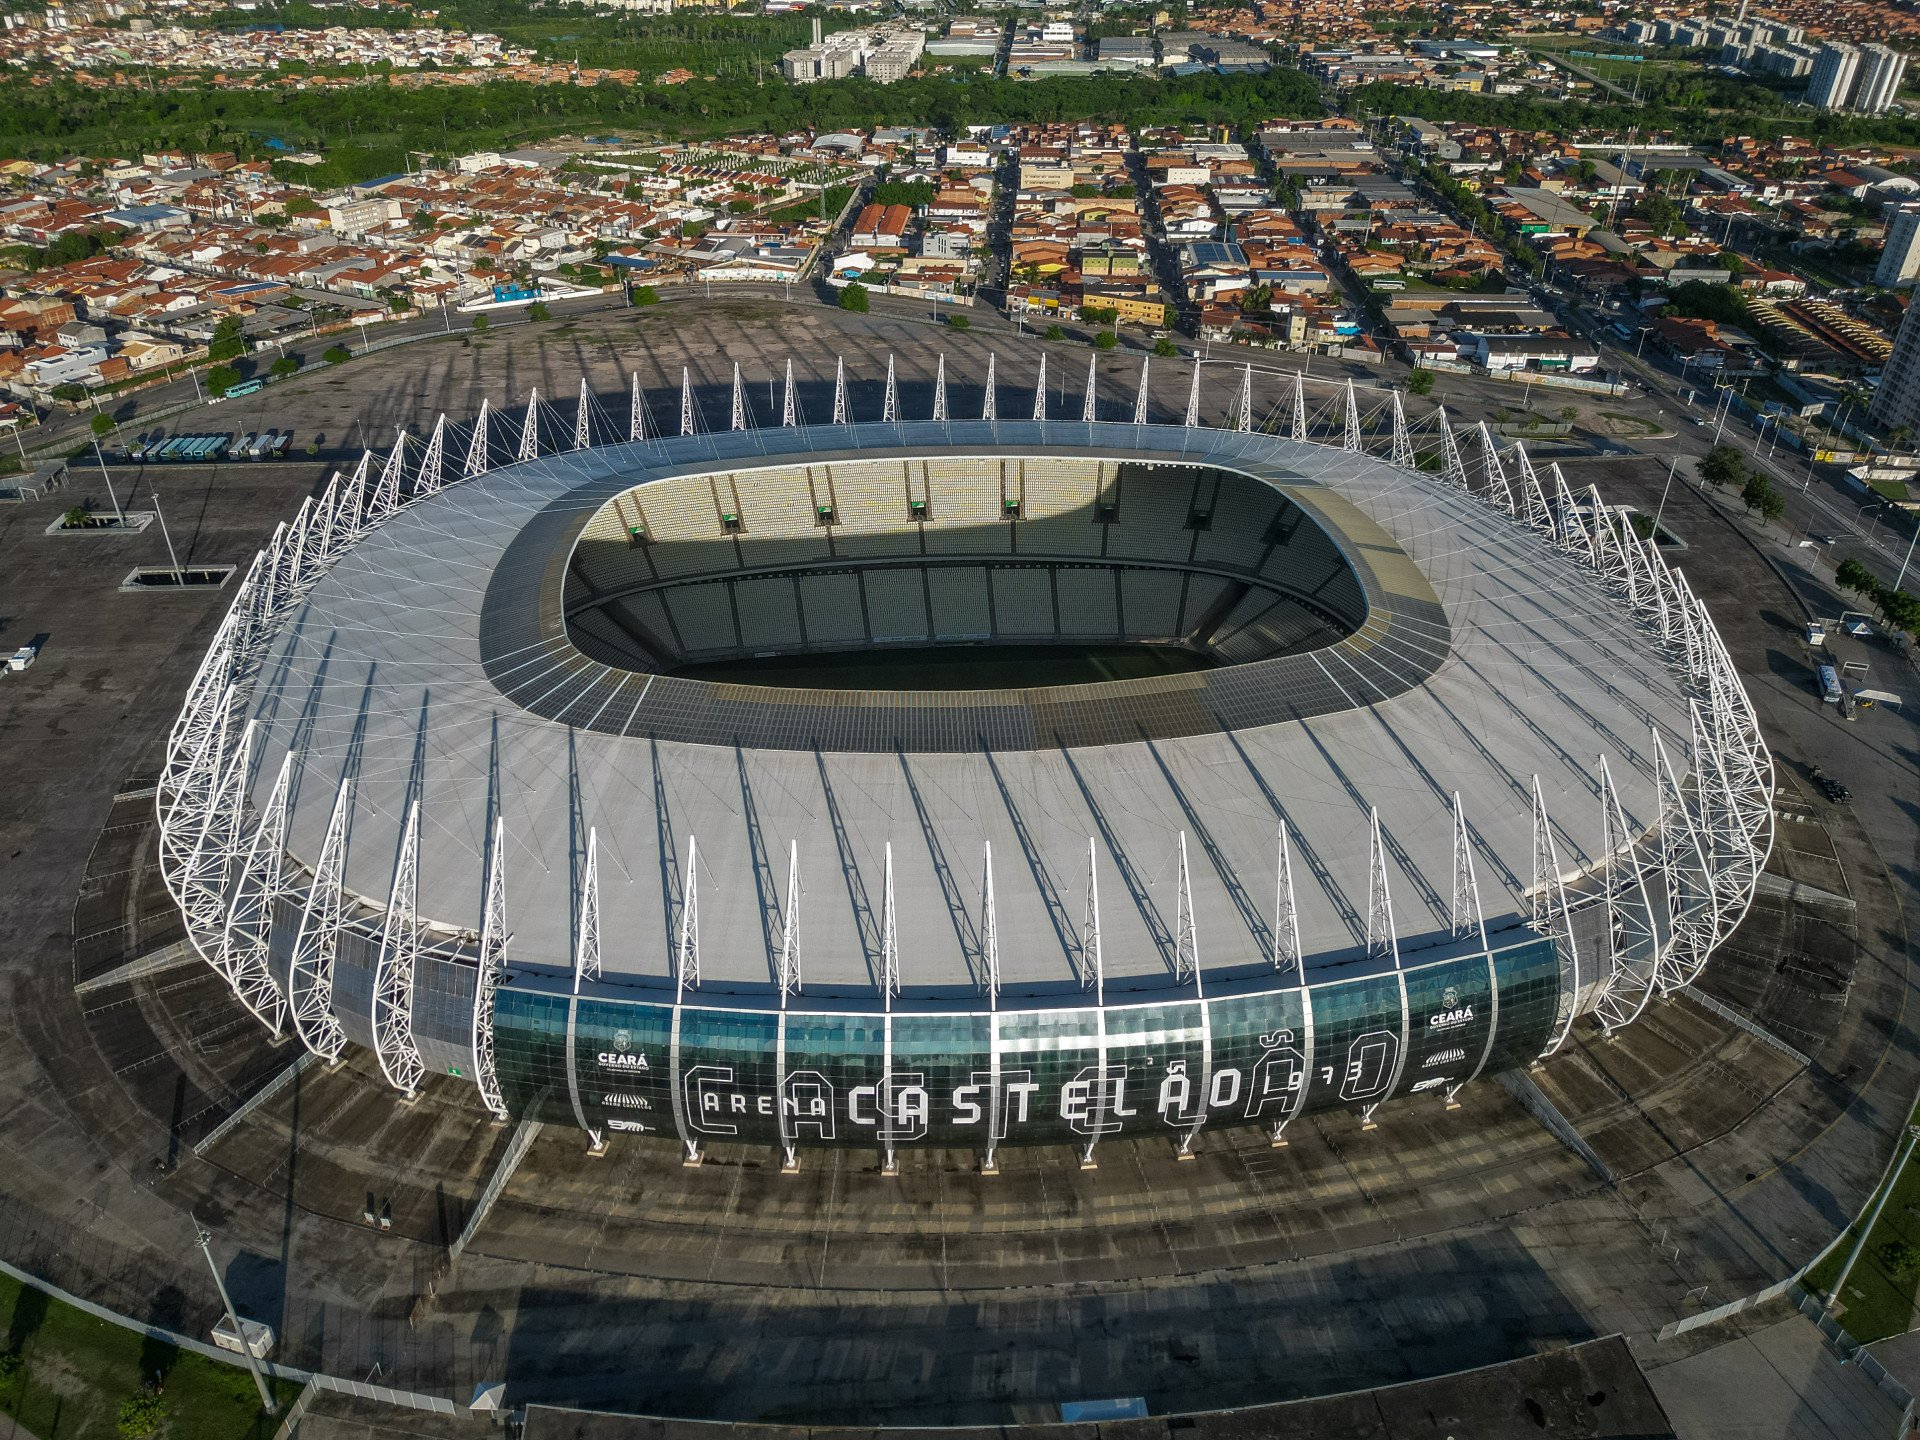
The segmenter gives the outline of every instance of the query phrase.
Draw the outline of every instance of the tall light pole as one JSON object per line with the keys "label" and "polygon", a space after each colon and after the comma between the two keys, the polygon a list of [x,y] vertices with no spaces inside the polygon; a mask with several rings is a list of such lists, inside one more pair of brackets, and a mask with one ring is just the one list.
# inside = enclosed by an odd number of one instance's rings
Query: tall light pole
{"label": "tall light pole", "polygon": [[159,521],[173,568],[175,584],[182,586],[185,584],[184,572],[180,566],[160,504],[157,492],[149,490],[156,516]]}
{"label": "tall light pole", "polygon": [[1914,553],[1915,543],[1920,541],[1920,526],[1916,526],[1914,533],[1893,585],[1894,590],[1899,590]]}
{"label": "tall light pole", "polygon": [[229,1322],[235,1333],[259,1393],[264,1413],[270,1416],[277,1414],[277,1405],[267,1384],[242,1323],[239,1318],[224,1284],[223,1277],[210,1252],[211,1233],[196,1221],[196,1242],[206,1258]]}
{"label": "tall light pole", "polygon": [[118,501],[99,444],[99,438],[95,436],[92,442],[101,474],[109,492],[110,501],[113,505],[117,521],[121,529],[126,529],[126,519]]}

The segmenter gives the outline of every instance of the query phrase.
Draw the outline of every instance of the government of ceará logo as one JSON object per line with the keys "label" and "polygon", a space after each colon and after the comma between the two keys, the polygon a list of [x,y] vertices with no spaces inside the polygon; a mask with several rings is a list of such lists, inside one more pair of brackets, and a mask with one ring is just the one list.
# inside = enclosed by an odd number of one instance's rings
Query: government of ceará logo
{"label": "government of cear\u00e1 logo", "polygon": [[[1457,987],[1449,986],[1444,989],[1442,996],[1442,1009],[1450,1011],[1458,1008],[1459,994]],[[616,1043],[621,1044],[621,1048],[625,1048],[617,1035]]]}
{"label": "government of cear\u00e1 logo", "polygon": [[[612,1042],[617,1051],[626,1052],[631,1048],[632,1038],[630,1032],[624,1029],[618,1029],[613,1033]],[[1453,994],[1450,990],[1449,995]]]}

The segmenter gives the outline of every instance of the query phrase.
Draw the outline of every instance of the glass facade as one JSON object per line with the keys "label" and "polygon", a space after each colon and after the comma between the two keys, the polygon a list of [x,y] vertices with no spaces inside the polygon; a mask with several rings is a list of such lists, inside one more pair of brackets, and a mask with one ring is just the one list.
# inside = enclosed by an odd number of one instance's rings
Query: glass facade
{"label": "glass facade", "polygon": [[1092,1001],[1052,1010],[888,1014],[729,1009],[651,998],[574,997],[518,981],[497,992],[496,1057],[503,1092],[513,1112],[598,1130],[754,1144],[988,1147],[988,1142],[1085,1145],[1107,1135],[1185,1134],[1210,1125],[1276,1125],[1295,1116],[1436,1090],[1531,1061],[1550,1039],[1559,1003],[1560,968],[1552,939],[1528,935],[1510,945],[1380,974],[1215,998],[1099,1008]]}

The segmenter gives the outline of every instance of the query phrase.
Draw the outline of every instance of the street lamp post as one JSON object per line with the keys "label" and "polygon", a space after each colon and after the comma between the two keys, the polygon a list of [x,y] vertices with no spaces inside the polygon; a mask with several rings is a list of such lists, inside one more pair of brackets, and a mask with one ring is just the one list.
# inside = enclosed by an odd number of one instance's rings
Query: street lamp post
{"label": "street lamp post", "polygon": [[241,1350],[259,1393],[264,1413],[271,1416],[278,1414],[278,1408],[259,1366],[258,1358],[254,1355],[245,1330],[238,1316],[210,1250],[211,1233],[196,1222],[196,1242],[206,1258],[229,1322],[238,1338]]}
{"label": "street lamp post", "polygon": [[124,513],[121,508],[103,457],[97,435],[92,442],[99,468],[108,490],[118,523],[123,530],[127,527]]}

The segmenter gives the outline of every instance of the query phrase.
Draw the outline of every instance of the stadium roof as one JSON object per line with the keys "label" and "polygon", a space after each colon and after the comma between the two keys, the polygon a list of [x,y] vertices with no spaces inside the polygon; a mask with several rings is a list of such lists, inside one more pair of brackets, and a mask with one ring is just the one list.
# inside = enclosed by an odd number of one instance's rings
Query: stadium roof
{"label": "stadium roof", "polygon": [[[1381,816],[1396,925],[1404,952],[1448,940],[1453,792],[1464,797],[1489,927],[1513,922],[1531,875],[1530,777],[1538,774],[1569,871],[1594,864],[1601,846],[1595,765],[1607,753],[1634,831],[1655,823],[1649,724],[1682,754],[1688,719],[1679,681],[1588,569],[1463,491],[1358,453],[1230,431],[1053,422],[960,422],[723,433],[554,455],[502,468],[404,508],[357,544],[317,586],[265,662],[254,708],[262,733],[253,797],[261,803],[289,746],[300,752],[288,849],[313,864],[343,777],[352,776],[346,888],[384,905],[409,804],[422,804],[419,913],[444,927],[478,929],[485,838],[495,806],[506,820],[510,965],[569,967],[588,832],[595,833],[606,983],[670,984],[674,921],[694,839],[704,995],[771,991],[789,849],[796,844],[805,892],[799,925],[808,995],[874,992],[886,847],[891,844],[905,996],[978,994],[982,847],[992,844],[1003,998],[1077,989],[1072,954],[1083,909],[1090,836],[1098,858],[1108,996],[1172,991],[1179,838],[1185,832],[1202,970],[1223,980],[1268,962],[1279,816],[1292,838],[1303,950],[1322,967],[1362,963],[1373,809]],[[651,477],[746,468],[848,452],[1038,454],[1048,449],[1226,467],[1262,478],[1320,515],[1356,514],[1354,553],[1383,574],[1411,558],[1445,611],[1450,648],[1420,683],[1383,695],[1336,646],[1314,662],[1352,707],[1236,729],[1210,728],[1123,743],[967,749],[821,750],[742,745],[720,725],[698,739],[649,735],[649,681],[583,659],[567,644],[559,609],[571,536],[610,498]],[[633,713],[615,734],[570,704],[565,725],[508,700],[481,663],[485,615],[523,616],[526,653],[562,686],[593,687]]]}

